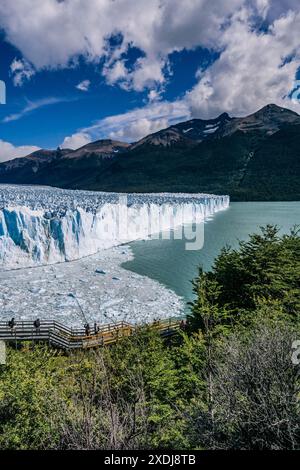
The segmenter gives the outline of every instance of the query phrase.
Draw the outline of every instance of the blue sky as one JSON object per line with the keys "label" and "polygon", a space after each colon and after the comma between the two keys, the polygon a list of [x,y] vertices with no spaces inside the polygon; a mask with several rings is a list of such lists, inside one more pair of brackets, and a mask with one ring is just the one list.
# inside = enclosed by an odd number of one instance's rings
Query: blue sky
{"label": "blue sky", "polygon": [[[2,58],[0,77],[6,82],[7,92],[7,104],[0,107],[0,126],[1,138],[12,142],[16,145],[29,145],[33,142],[42,147],[51,147],[56,146],[62,142],[65,136],[96,121],[111,115],[121,114],[131,109],[144,106],[148,100],[149,89],[138,91],[124,89],[115,84],[108,85],[101,73],[101,64],[88,64],[83,57],[79,59],[78,66],[59,70],[43,71],[37,73],[29,80],[25,79],[21,86],[14,86],[13,75],[10,70],[10,65],[15,59],[22,60],[20,53],[2,38],[1,45]],[[188,89],[192,88],[197,81],[195,76],[200,62],[207,62],[211,60],[211,53],[207,50],[199,48],[195,50],[175,53],[170,57],[170,66],[172,70],[172,75],[168,80],[160,98],[172,101],[179,97]],[[37,109],[30,110],[30,102],[38,105]],[[83,89],[76,88],[81,82]],[[87,79],[90,83],[86,85]]]}
{"label": "blue sky", "polygon": [[107,137],[122,140],[133,141],[177,121],[195,117],[212,118],[225,111],[233,115],[246,115],[271,102],[299,110],[299,101],[289,99],[299,77],[300,53],[299,35],[300,25],[300,6],[298,0],[233,0],[229,2],[201,0],[142,0],[138,2],[127,0],[44,0],[42,9],[40,0],[0,0],[0,79],[6,82],[8,103],[0,106],[0,161],[27,154],[38,147],[53,148],[59,146],[76,148],[92,140]]}

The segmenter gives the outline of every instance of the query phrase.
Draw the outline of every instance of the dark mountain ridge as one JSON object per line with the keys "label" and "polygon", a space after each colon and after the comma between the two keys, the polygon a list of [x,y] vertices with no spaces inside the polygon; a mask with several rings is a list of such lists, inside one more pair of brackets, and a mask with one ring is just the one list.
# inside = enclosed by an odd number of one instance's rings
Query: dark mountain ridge
{"label": "dark mountain ridge", "polygon": [[159,192],[163,191],[182,192],[207,192],[219,194],[229,194],[233,200],[300,200],[300,116],[293,111],[270,104],[250,116],[234,118],[225,113],[214,119],[207,120],[195,119],[173,125],[168,128],[149,135],[132,144],[105,139],[88,144],[76,150],[41,150],[25,157],[16,159],[0,164],[0,183],[37,184],[44,184],[67,188],[112,191]]}

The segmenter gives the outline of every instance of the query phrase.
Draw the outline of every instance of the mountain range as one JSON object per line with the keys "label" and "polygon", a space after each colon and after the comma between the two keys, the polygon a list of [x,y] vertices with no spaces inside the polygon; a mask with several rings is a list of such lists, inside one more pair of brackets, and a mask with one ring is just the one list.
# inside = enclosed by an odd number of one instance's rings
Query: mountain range
{"label": "mountain range", "polygon": [[230,117],[226,112],[211,120],[194,119],[174,125],[147,136],[136,142],[130,144],[109,139],[96,141],[77,149],[39,150],[23,158],[17,158],[0,164],[0,183],[50,185],[64,188],[126,192],[203,192],[219,194],[229,194],[232,200],[300,200],[300,116],[291,110],[271,104],[246,117]]}

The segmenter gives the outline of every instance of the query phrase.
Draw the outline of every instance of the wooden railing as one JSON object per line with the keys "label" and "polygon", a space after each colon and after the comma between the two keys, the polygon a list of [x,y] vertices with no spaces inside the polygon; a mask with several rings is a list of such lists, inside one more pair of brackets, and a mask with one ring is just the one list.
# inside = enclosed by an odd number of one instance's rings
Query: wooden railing
{"label": "wooden railing", "polygon": [[[0,340],[8,342],[12,342],[19,343],[25,341],[47,342],[48,344],[59,348],[71,350],[74,349],[87,349],[112,344],[119,340],[120,338],[130,336],[137,330],[136,326],[126,322],[120,322],[112,324],[99,325],[97,331],[93,332],[93,329],[88,335],[84,328],[70,328],[58,322],[45,320],[40,322],[40,327],[35,327],[33,321],[17,321],[13,327],[10,327],[8,322],[0,322]],[[158,331],[162,337],[173,336],[180,328],[180,320],[170,320],[156,321],[149,326]]]}

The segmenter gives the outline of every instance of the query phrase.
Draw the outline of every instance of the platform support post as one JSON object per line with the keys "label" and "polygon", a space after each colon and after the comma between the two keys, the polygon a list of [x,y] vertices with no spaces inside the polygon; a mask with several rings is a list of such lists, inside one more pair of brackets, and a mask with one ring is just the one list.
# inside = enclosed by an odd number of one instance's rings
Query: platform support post
{"label": "platform support post", "polygon": [[5,341],[1,340],[0,341],[0,365],[5,365],[6,363],[6,345]]}

